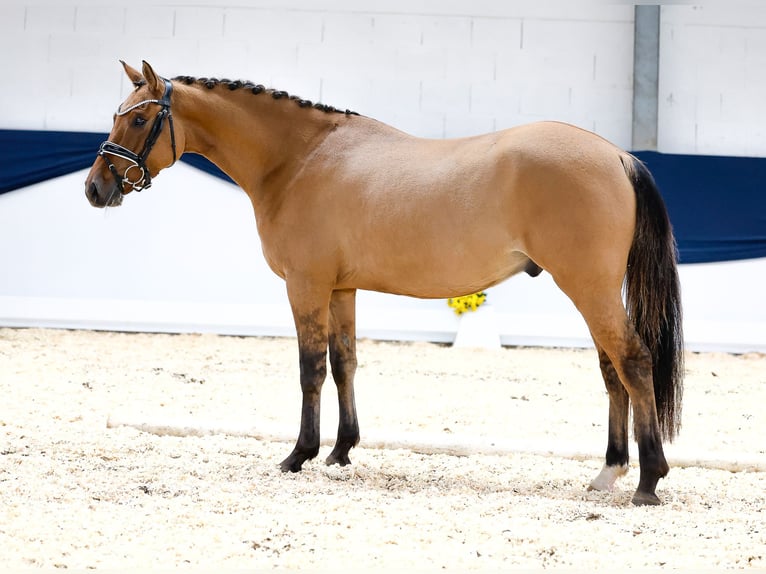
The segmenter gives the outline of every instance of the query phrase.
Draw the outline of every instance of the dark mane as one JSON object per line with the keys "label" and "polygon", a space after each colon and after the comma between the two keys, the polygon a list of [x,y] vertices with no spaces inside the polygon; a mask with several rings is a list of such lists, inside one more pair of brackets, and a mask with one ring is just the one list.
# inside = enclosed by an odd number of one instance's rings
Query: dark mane
{"label": "dark mane", "polygon": [[223,86],[232,91],[237,90],[246,90],[255,95],[264,94],[270,95],[274,99],[286,99],[296,102],[299,107],[304,108],[313,108],[328,113],[339,113],[347,115],[360,115],[348,109],[343,110],[327,105],[310,101],[288,93],[289,92],[266,88],[260,84],[255,84],[249,81],[212,78],[197,78],[189,76],[177,76],[171,79],[188,85],[197,84],[201,85],[208,89],[213,89],[219,86]]}

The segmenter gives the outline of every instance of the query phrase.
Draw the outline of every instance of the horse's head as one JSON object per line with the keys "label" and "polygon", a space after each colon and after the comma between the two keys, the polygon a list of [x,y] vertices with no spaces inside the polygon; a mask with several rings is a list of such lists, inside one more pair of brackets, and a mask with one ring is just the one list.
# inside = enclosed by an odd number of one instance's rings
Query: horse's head
{"label": "horse's head", "polygon": [[90,171],[85,183],[86,197],[94,207],[116,206],[121,204],[123,195],[135,190],[140,191],[150,186],[152,176],[157,174],[160,170],[173,164],[177,159],[176,136],[171,113],[171,96],[173,88],[170,81],[158,76],[147,62],[143,62],[142,73],[121,62],[135,89],[119,107],[114,116],[114,124],[108,140],[102,143],[95,162]]}

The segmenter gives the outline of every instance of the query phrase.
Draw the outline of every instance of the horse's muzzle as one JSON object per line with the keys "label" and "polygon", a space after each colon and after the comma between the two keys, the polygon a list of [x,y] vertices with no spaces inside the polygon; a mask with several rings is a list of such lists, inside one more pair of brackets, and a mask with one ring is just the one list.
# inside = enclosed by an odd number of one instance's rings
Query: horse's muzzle
{"label": "horse's muzzle", "polygon": [[99,186],[96,182],[89,179],[85,184],[85,193],[87,198],[91,205],[98,208],[111,207],[115,207],[121,205],[122,201],[122,193],[115,185],[107,186]]}

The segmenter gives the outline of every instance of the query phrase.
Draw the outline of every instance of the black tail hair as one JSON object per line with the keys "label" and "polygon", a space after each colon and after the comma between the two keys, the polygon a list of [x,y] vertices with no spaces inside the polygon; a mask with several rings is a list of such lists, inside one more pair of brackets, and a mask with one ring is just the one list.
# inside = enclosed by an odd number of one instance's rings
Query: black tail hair
{"label": "black tail hair", "polygon": [[634,188],[636,199],[636,225],[633,243],[629,252],[625,286],[627,312],[640,337],[651,353],[653,364],[654,394],[662,438],[671,441],[677,434],[681,425],[684,365],[684,351],[680,283],[677,270],[677,249],[666,207],[652,175],[644,164],[636,158],[627,154],[621,158],[626,172]]}

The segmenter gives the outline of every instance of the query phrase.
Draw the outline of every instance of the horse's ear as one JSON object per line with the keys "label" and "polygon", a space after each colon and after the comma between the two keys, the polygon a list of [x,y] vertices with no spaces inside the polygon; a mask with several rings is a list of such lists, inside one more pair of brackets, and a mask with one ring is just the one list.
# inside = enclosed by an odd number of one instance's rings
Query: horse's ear
{"label": "horse's ear", "polygon": [[147,83],[143,75],[139,72],[124,62],[125,61],[120,60],[127,75],[133,84],[137,88]]}
{"label": "horse's ear", "polygon": [[161,91],[164,87],[164,83],[147,62],[143,60],[143,75],[149,87],[152,92],[157,91]]}

